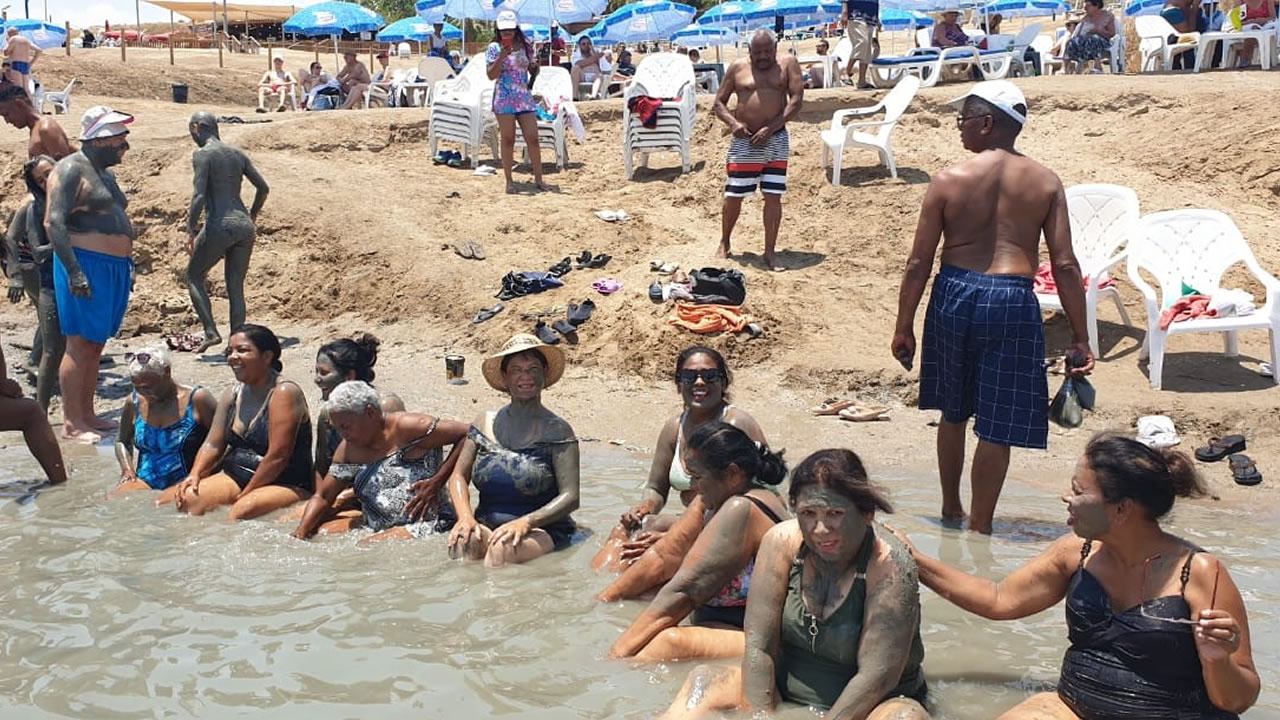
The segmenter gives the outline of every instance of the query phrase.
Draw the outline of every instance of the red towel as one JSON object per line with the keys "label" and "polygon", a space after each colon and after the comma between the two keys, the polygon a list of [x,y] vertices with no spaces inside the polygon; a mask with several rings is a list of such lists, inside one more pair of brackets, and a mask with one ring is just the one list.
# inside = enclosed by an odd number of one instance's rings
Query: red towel
{"label": "red towel", "polygon": [[634,96],[628,100],[628,110],[639,115],[643,126],[651,129],[656,127],[657,117],[658,111],[661,107],[664,101],[660,98],[656,98],[647,96]]}
{"label": "red towel", "polygon": [[1188,295],[1180,298],[1171,306],[1163,311],[1160,318],[1160,330],[1167,330],[1171,324],[1200,317],[1217,317],[1217,311],[1209,307],[1210,297],[1202,295]]}
{"label": "red towel", "polygon": [[[1056,280],[1053,276],[1051,263],[1048,261],[1044,261],[1039,264],[1034,281],[1033,291],[1038,294],[1057,294]],[[1100,287],[1103,288],[1114,286],[1114,281],[1109,277],[1101,283]],[[1083,281],[1084,287],[1087,288],[1089,284],[1089,276],[1084,276]]]}

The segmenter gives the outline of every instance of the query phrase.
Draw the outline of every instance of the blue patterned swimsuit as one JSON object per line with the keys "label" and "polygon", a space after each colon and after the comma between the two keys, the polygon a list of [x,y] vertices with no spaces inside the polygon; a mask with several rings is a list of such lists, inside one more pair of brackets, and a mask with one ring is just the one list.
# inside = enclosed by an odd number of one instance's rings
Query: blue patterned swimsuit
{"label": "blue patterned swimsuit", "polygon": [[136,476],[153,489],[160,490],[166,489],[187,477],[196,454],[207,436],[208,428],[199,424],[195,418],[193,404],[195,393],[200,389],[197,385],[191,390],[185,411],[178,421],[166,427],[155,427],[146,423],[138,409],[138,395],[134,391],[133,400],[135,409],[134,440],[138,458]]}
{"label": "blue patterned swimsuit", "polygon": [[[541,443],[528,448],[514,450],[506,448],[473,426],[468,436],[477,445],[477,453],[472,472],[472,481],[479,491],[479,502],[475,515],[477,521],[492,529],[542,508],[559,495],[560,491],[552,461],[552,449],[557,445],[578,442],[574,439],[553,443]],[[550,535],[557,550],[568,547],[577,528],[573,520],[567,517],[540,528]]]}

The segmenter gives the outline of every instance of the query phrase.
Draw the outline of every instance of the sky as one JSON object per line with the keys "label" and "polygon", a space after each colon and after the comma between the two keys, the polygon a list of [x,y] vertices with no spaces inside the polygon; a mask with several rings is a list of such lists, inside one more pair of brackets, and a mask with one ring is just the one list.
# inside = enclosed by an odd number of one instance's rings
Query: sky
{"label": "sky", "polygon": [[[59,25],[69,21],[73,27],[95,26],[102,25],[105,20],[132,25],[136,22],[135,0],[29,0],[31,17],[39,18],[46,8],[52,22]],[[168,22],[170,12],[142,0],[137,0],[137,8],[140,13],[142,22]],[[25,0],[0,0],[0,7],[6,6],[10,18],[25,18],[26,6]],[[306,6],[319,0],[245,0],[257,4]]]}

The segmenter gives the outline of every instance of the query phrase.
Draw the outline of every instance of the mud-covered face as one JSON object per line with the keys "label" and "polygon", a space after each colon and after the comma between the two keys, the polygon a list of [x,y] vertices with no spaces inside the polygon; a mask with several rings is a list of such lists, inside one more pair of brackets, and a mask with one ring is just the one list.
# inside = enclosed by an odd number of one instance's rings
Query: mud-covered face
{"label": "mud-covered face", "polygon": [[1072,478],[1070,492],[1062,497],[1068,508],[1068,524],[1079,537],[1090,540],[1100,538],[1109,532],[1117,516],[1118,504],[1108,503],[1103,496],[1095,471],[1088,465],[1087,458],[1082,457],[1078,463]]}
{"label": "mud-covered face", "polygon": [[327,400],[334,389],[343,382],[354,378],[354,372],[342,373],[335,365],[330,357],[324,353],[318,353],[315,364],[314,375],[314,382],[321,391],[323,399]]}
{"label": "mud-covered face", "polygon": [[509,394],[513,400],[528,400],[538,397],[545,386],[546,378],[546,370],[540,358],[533,351],[513,356],[508,360],[506,368],[503,372],[504,381]]}
{"label": "mud-covered face", "polygon": [[843,562],[851,560],[860,548],[873,514],[863,514],[851,500],[835,490],[818,484],[802,487],[796,498],[794,509],[803,539],[809,550],[826,562]]}
{"label": "mud-covered face", "polygon": [[382,428],[382,424],[379,413],[373,408],[365,408],[365,411],[357,412],[331,411],[329,417],[330,426],[346,441],[356,445],[367,446],[373,445],[377,435]]}
{"label": "mud-covered face", "polygon": [[163,372],[142,372],[132,376],[131,380],[137,394],[147,400],[149,404],[172,397],[175,390],[175,386],[172,380],[170,372],[167,370]]}

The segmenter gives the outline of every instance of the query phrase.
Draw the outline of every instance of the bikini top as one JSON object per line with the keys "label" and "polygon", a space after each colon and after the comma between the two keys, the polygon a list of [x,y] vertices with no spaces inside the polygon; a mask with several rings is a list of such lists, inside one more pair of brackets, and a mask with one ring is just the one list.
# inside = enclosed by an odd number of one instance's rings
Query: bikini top
{"label": "bikini top", "polygon": [[[678,492],[684,492],[690,490],[692,481],[684,468],[682,459],[682,450],[684,442],[684,426],[688,411],[684,410],[681,415],[678,422],[678,431],[673,458],[670,467],[668,476],[670,487]],[[715,422],[723,422],[732,405],[725,404]]]}
{"label": "bikini top", "polygon": [[[704,604],[711,607],[745,607],[755,562],[754,553],[748,560],[742,571],[718,591],[719,592]],[[775,525],[782,522],[782,518],[771,508],[760,499],[745,493],[744,497],[754,505],[772,521]]]}

